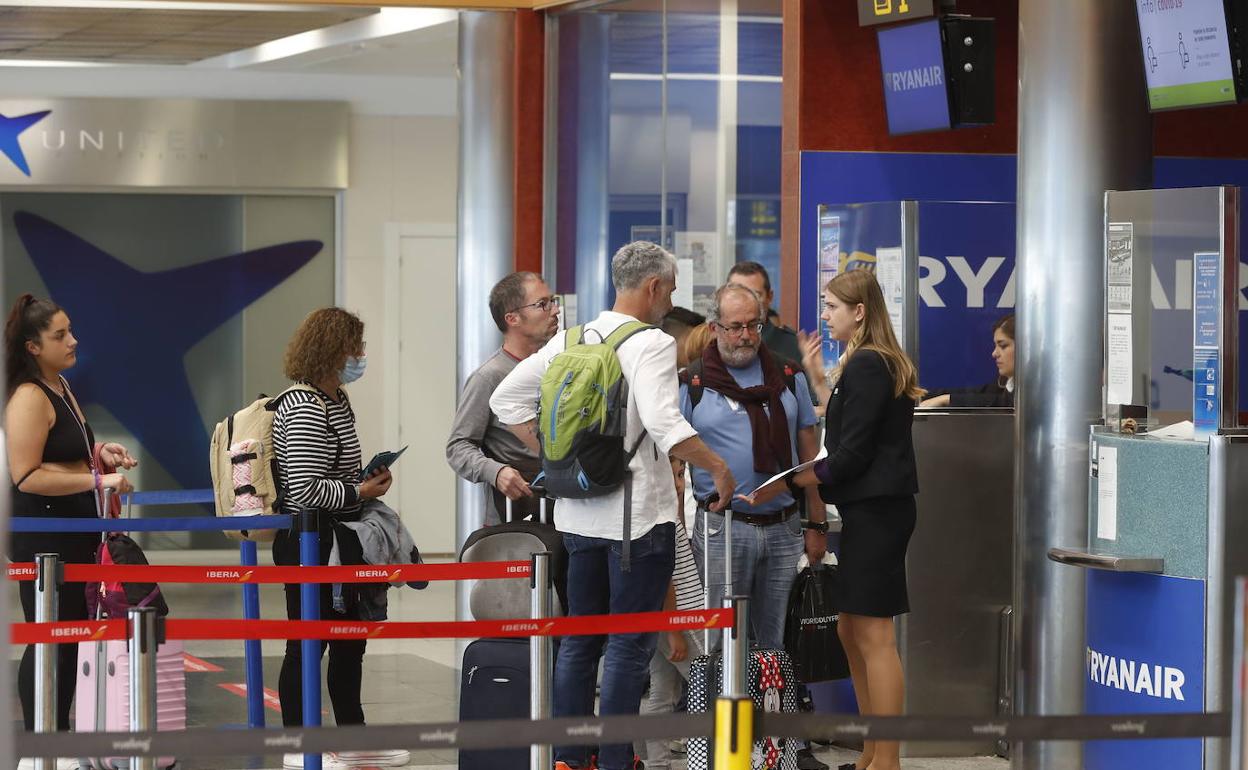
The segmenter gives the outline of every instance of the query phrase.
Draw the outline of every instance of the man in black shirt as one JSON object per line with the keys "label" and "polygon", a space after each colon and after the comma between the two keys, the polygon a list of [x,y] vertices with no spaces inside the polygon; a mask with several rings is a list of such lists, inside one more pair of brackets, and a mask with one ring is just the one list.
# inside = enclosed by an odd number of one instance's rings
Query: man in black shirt
{"label": "man in black shirt", "polygon": [[752,290],[762,298],[768,310],[768,315],[762,335],[762,341],[771,352],[791,361],[800,362],[802,358],[795,331],[777,323],[778,318],[772,309],[774,297],[768,273],[764,266],[755,261],[743,261],[735,264],[729,272],[726,282],[740,284]]}

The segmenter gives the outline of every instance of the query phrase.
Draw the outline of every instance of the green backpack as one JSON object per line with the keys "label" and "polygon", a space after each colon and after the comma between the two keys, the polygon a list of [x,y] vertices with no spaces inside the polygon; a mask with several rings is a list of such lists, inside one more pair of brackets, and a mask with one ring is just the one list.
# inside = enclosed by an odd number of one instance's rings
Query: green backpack
{"label": "green backpack", "polygon": [[555,498],[592,498],[610,493],[626,481],[629,463],[646,435],[644,431],[630,450],[624,447],[628,389],[616,351],[630,336],[655,327],[639,321],[631,321],[621,325],[604,339],[599,334],[597,343],[585,340],[586,327],[577,325],[566,332],[565,349],[553,358],[543,376],[537,420],[541,452],[542,473],[540,478],[549,496]]}

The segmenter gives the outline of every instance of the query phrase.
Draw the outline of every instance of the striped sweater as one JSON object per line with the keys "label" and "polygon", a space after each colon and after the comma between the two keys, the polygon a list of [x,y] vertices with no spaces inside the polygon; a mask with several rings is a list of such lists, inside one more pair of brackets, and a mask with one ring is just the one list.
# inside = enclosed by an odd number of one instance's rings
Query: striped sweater
{"label": "striped sweater", "polygon": [[336,402],[320,392],[293,391],[284,398],[274,415],[273,430],[274,449],[279,465],[279,482],[286,495],[283,511],[289,513],[312,509],[340,514],[359,514],[358,477],[361,468],[361,448],[355,425],[355,417],[344,392],[339,388]]}

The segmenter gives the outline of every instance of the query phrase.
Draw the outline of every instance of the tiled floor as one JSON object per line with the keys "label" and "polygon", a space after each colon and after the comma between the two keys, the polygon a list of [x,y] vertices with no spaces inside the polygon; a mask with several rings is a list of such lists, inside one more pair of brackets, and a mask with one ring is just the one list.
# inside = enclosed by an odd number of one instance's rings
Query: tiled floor
{"label": "tiled floor", "polygon": [[[370,640],[365,661],[363,697],[366,716],[371,725],[455,720],[457,716],[457,646],[453,640]],[[187,673],[188,721],[191,726],[245,725],[247,720],[245,698],[225,686],[244,682],[242,642],[204,641],[187,643],[187,653],[223,670]],[[240,589],[230,586],[169,584],[163,586],[173,616],[187,618],[241,618]],[[436,581],[423,591],[404,589],[389,592],[391,620],[446,620],[454,617],[454,583]],[[1005,770],[1009,763],[998,758],[912,759],[902,762],[906,770]],[[149,561],[158,564],[231,564],[237,561],[236,551],[148,551]],[[183,758],[183,770],[215,770],[280,767],[280,756],[244,758]],[[427,770],[452,770],[458,761],[455,752],[413,752],[412,765]],[[264,680],[268,688],[275,691],[284,643],[263,642]],[[261,586],[261,616],[267,618],[284,618],[284,602],[281,586]],[[834,748],[817,750],[817,755],[833,767],[854,760],[855,753]],[[266,708],[267,724],[280,724],[279,712]],[[12,596],[13,620],[20,622],[21,614],[14,589]],[[322,693],[326,710],[330,710],[328,693]],[[11,696],[15,713],[21,713],[15,696]],[[20,654],[20,647],[10,651],[14,661]],[[673,770],[684,770],[683,763],[674,763]],[[261,554],[262,563],[267,563],[267,554]]]}

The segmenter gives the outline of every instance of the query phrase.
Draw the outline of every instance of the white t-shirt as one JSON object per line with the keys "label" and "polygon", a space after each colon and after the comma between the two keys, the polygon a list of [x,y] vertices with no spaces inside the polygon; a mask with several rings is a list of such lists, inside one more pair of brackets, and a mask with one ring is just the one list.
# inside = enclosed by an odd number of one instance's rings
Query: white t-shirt
{"label": "white t-shirt", "polygon": [[[637,333],[621,345],[617,353],[629,391],[626,420],[625,447],[632,448],[644,428],[647,433],[629,465],[632,475],[631,537],[637,539],[658,524],[677,521],[677,500],[668,454],[672,447],[697,434],[679,411],[675,340],[657,328]],[[566,333],[559,333],[537,353],[520,362],[495,390],[489,402],[494,413],[504,425],[522,424],[535,418],[542,376],[555,356],[564,350]],[[562,499],[555,508],[555,525],[560,532],[619,541],[622,537],[624,508],[622,487],[607,495],[588,499]],[[607,337],[621,324],[638,319],[612,311],[606,311],[585,326]]]}

